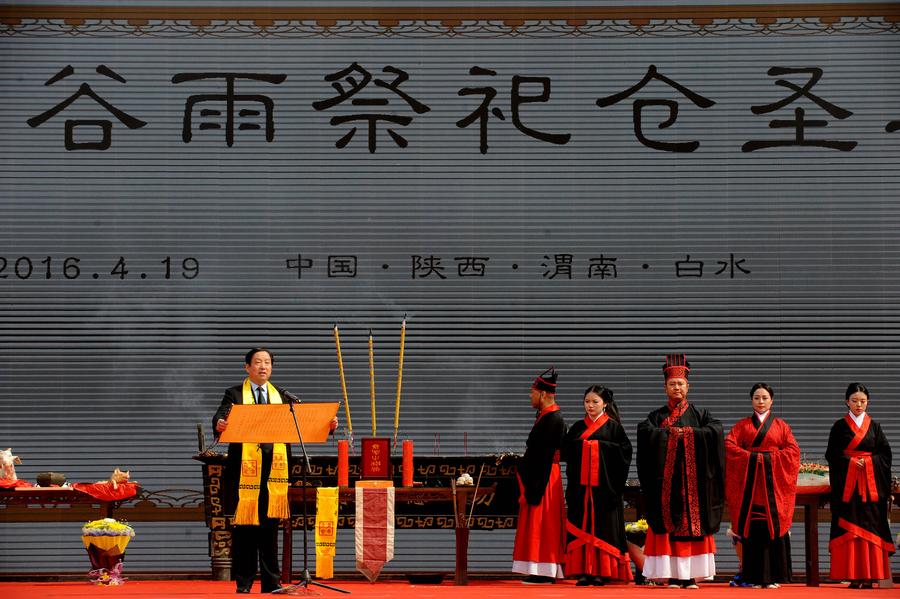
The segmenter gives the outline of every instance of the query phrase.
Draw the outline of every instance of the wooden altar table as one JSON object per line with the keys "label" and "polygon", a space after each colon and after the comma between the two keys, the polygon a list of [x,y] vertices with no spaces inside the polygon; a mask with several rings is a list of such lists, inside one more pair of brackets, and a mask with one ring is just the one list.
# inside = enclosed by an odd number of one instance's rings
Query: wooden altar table
{"label": "wooden altar table", "polygon": [[[454,584],[459,585],[468,585],[468,544],[469,540],[468,509],[475,497],[486,497],[495,494],[496,484],[489,487],[456,486],[455,488],[445,487],[395,487],[395,503],[406,504],[446,504],[454,518],[456,547]],[[287,584],[291,583],[292,567],[292,545],[293,527],[288,519],[283,527],[282,583]],[[315,505],[315,487],[292,487],[288,490],[291,507],[306,501],[308,505]],[[356,489],[351,487],[341,487],[339,493],[339,510],[355,509]],[[315,558],[315,547],[310,552]]]}
{"label": "wooden altar table", "polygon": [[86,493],[65,487],[26,487],[22,488],[0,490],[0,503],[3,507],[0,511],[0,521],[56,521],[62,515],[62,511],[73,506],[88,506],[95,505],[99,507],[99,518],[112,518],[116,507],[122,502],[130,499],[111,501],[105,501],[97,499]]}

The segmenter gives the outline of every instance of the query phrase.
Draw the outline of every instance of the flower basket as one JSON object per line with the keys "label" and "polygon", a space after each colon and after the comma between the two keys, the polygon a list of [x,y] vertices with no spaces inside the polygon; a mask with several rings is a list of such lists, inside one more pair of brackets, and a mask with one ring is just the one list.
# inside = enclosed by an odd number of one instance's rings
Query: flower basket
{"label": "flower basket", "polygon": [[132,538],[126,536],[81,536],[87,550],[91,563],[92,569],[99,569],[104,568],[108,570],[112,570],[116,564],[124,560],[125,548]]}
{"label": "flower basket", "polygon": [[625,528],[626,540],[638,546],[642,546],[645,544],[648,525],[647,521],[645,519],[641,519],[635,522],[626,523]]}
{"label": "flower basket", "polygon": [[123,583],[125,579],[120,576],[126,548],[134,534],[134,530],[128,525],[110,518],[88,522],[82,529],[82,541],[88,553],[92,568],[89,574],[93,582],[100,585],[117,585]]}

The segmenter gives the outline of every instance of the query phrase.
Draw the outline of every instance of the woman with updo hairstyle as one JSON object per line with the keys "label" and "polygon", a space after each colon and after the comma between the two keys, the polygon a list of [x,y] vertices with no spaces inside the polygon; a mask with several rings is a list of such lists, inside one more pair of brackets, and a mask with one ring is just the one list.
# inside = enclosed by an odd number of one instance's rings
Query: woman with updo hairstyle
{"label": "woman with updo hairstyle", "polygon": [[735,424],[725,439],[726,461],[726,498],[732,522],[732,530],[742,544],[741,581],[757,588],[779,588],[781,583],[790,582],[792,572],[789,533],[793,517],[800,460],[800,449],[787,423],[772,413],[774,391],[767,383],[757,383],[751,388],[750,395],[753,413]]}
{"label": "woman with updo hairstyle", "polygon": [[583,398],[585,417],[571,426],[563,440],[562,455],[567,464],[567,534],[566,573],[570,576],[579,576],[577,586],[600,585],[612,580],[627,582],[632,578],[625,535],[623,493],[632,457],[632,446],[620,421],[612,390],[597,384],[586,389]]}
{"label": "woman with updo hairstyle", "polygon": [[851,383],[845,393],[845,402],[848,412],[831,427],[826,453],[831,487],[830,503],[832,518],[829,547],[831,558],[830,578],[837,581],[850,581],[850,588],[873,588],[876,581],[891,579],[889,556],[895,552],[888,520],[891,498],[891,449],[880,425],[868,415],[870,392],[862,383]]}

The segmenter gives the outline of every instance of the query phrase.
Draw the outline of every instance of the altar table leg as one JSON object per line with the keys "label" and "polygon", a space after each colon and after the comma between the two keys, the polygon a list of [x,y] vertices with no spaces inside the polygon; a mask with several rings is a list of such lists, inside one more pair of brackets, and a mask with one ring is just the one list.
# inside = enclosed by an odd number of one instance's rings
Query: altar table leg
{"label": "altar table leg", "polygon": [[456,555],[454,585],[463,586],[468,585],[468,546],[470,530],[468,526],[466,511],[470,496],[474,490],[470,487],[454,487],[454,512],[456,543]]}
{"label": "altar table leg", "polygon": [[804,502],[804,516],[806,571],[806,585],[812,587],[819,587],[819,581],[818,530],[818,501]]}
{"label": "altar table leg", "polygon": [[462,526],[455,529],[456,535],[456,558],[455,585],[464,586],[468,584],[468,553],[469,529]]}

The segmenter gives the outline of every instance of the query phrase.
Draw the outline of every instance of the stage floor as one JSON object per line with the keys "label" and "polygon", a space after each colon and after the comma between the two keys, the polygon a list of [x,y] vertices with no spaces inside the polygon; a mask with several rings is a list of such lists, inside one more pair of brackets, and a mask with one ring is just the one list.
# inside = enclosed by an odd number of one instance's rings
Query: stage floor
{"label": "stage floor", "polygon": [[[548,599],[568,597],[594,597],[604,594],[621,599],[665,599],[752,596],[762,599],[808,599],[811,593],[816,593],[818,599],[848,599],[874,595],[881,597],[900,597],[900,588],[865,590],[849,590],[845,585],[827,584],[813,589],[800,584],[786,585],[778,590],[731,588],[725,583],[710,583],[702,585],[699,590],[688,590],[628,585],[612,585],[605,587],[576,587],[573,580],[549,585],[526,585],[517,580],[473,581],[467,586],[455,586],[448,582],[437,585],[416,585],[403,581],[390,580],[372,583],[361,581],[333,581],[332,586],[351,592],[348,596],[331,590],[314,587],[310,594],[327,599],[344,597],[362,599]],[[75,599],[79,598],[156,599],[232,598],[236,596],[234,583],[207,581],[128,581],[123,586],[99,588],[87,582],[27,583],[0,583],[0,599]],[[258,582],[251,593],[258,596]]]}

